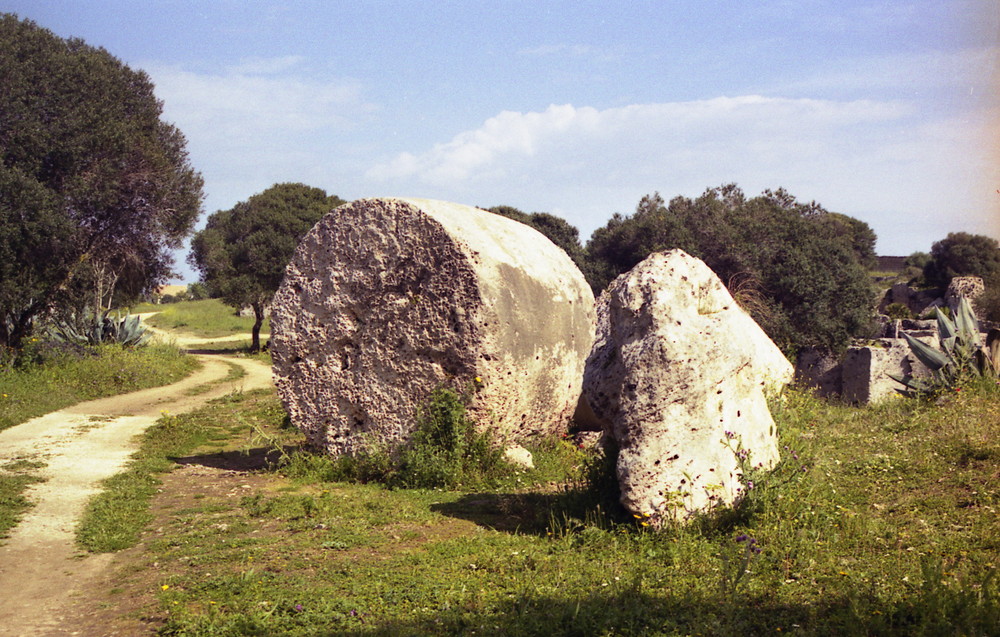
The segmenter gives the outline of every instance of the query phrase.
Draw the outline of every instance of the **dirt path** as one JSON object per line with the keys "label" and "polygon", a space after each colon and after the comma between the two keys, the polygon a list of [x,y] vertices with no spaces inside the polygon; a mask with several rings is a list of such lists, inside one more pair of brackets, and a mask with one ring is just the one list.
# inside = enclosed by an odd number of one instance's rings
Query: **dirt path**
{"label": "dirt path", "polygon": [[[32,487],[25,495],[35,504],[0,548],[0,636],[75,635],[70,626],[62,626],[62,618],[71,612],[75,596],[98,578],[111,561],[112,555],[88,555],[76,549],[74,532],[87,500],[97,492],[100,481],[120,471],[137,445],[136,437],[157,420],[164,411],[175,414],[192,410],[231,391],[272,386],[270,367],[255,360],[213,355],[199,355],[203,368],[176,384],[82,403],[34,419],[0,433],[0,466],[16,459],[38,460],[47,463],[37,474],[47,480]],[[226,380],[233,364],[245,370],[245,376],[235,380]],[[181,346],[194,345],[200,339],[174,338]]]}

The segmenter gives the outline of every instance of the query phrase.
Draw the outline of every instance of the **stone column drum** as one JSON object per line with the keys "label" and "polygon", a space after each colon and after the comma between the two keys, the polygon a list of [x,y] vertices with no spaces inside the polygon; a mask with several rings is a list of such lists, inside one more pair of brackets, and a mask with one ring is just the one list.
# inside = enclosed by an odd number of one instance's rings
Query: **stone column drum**
{"label": "stone column drum", "polygon": [[469,413],[480,428],[493,428],[499,440],[512,441],[564,430],[579,399],[585,360],[593,342],[593,295],[581,273],[565,253],[537,231],[512,220],[473,207],[425,199],[377,198],[354,201],[329,212],[301,241],[273,301],[271,348],[276,386],[294,425],[305,433],[310,443],[333,454],[352,453],[378,445],[395,446],[413,434],[416,412],[437,386],[474,391]]}

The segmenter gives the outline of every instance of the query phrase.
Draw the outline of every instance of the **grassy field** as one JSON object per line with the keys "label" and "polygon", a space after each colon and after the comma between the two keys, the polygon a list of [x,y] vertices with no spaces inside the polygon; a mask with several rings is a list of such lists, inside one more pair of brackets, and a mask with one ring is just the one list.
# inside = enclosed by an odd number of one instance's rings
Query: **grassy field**
{"label": "grassy field", "polygon": [[[118,502],[95,505],[82,534],[90,547],[102,550],[139,543],[124,555],[112,589],[96,599],[110,622],[129,622],[164,635],[909,635],[995,635],[1000,618],[1000,388],[986,383],[928,401],[901,398],[879,407],[850,409],[793,390],[773,408],[785,450],[782,470],[756,487],[743,507],[658,533],[615,514],[604,493],[588,487],[587,476],[601,476],[584,452],[561,440],[534,451],[538,471],[515,473],[486,488],[445,491],[331,481],[336,472],[330,460],[296,451],[302,437],[292,429],[272,392],[233,395],[190,415],[166,419],[150,430],[128,480],[114,488]],[[101,543],[126,526],[135,529],[130,538]]]}
{"label": "grassy field", "polygon": [[[168,345],[154,345],[133,349],[125,349],[114,344],[75,352],[56,354],[49,351],[39,353],[39,362],[8,368],[0,368],[0,431],[32,418],[79,402],[172,383],[186,376],[199,365],[196,359],[184,355],[178,348]],[[30,349],[44,346],[34,339],[27,346],[28,352],[25,357],[32,358]]]}
{"label": "grassy field", "polygon": [[[170,331],[178,331],[198,337],[211,338],[221,337],[250,332],[253,325],[253,317],[239,317],[234,309],[217,299],[198,300],[159,305],[145,304],[132,308],[132,313],[157,312],[155,316],[149,318],[148,323],[158,328]],[[269,321],[265,319],[261,331],[264,338],[269,331]]]}
{"label": "grassy field", "polygon": [[[116,344],[76,351],[59,351],[57,347],[32,338],[27,344],[20,364],[0,368],[0,431],[33,418],[83,401],[171,383],[179,380],[194,370],[199,364],[195,358],[186,356],[175,347],[165,344],[125,350]],[[22,495],[27,486],[38,480],[33,471],[43,466],[37,462],[21,460],[0,466],[0,537],[4,537],[31,504]]]}

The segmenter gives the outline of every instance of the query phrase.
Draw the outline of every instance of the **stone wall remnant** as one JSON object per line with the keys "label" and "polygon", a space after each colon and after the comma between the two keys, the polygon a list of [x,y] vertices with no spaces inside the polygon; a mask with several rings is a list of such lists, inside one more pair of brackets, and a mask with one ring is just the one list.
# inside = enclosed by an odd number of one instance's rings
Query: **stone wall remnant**
{"label": "stone wall remnant", "polygon": [[438,386],[474,391],[469,413],[480,428],[492,427],[501,439],[519,441],[536,434],[564,431],[579,399],[584,362],[593,340],[593,294],[580,272],[566,254],[538,232],[518,222],[465,205],[421,199],[374,198],[351,202],[328,213],[300,242],[272,304],[271,345],[276,386],[294,424],[305,433],[310,443],[333,454],[352,453],[378,445],[395,446],[413,434],[416,412]]}
{"label": "stone wall remnant", "polygon": [[617,474],[624,507],[656,524],[732,502],[741,497],[741,470],[736,453],[746,454],[751,465],[770,469],[778,459],[777,436],[765,397],[792,381],[793,367],[751,317],[739,307],[720,280],[703,262],[679,250],[653,254],[629,272],[618,277],[600,297],[597,308],[598,326],[594,347],[587,361],[583,392],[597,415],[609,423],[608,434],[618,446]]}

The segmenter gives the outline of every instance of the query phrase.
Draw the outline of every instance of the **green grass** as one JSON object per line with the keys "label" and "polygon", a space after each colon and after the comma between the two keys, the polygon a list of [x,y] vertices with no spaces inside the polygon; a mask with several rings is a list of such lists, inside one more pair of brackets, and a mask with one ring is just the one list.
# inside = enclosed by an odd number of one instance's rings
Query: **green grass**
{"label": "green grass", "polygon": [[[196,358],[186,356],[175,347],[163,345],[126,349],[113,345],[78,351],[58,349],[37,339],[30,339],[19,363],[0,369],[0,431],[36,417],[83,401],[171,383],[181,379],[198,366]],[[29,485],[40,480],[33,472],[44,464],[23,460],[0,466],[0,537],[4,537],[32,504],[22,495]]]}
{"label": "green grass", "polygon": [[[146,304],[133,309],[134,312],[159,312],[148,319],[148,323],[160,329],[178,331],[199,337],[210,338],[221,337],[250,332],[253,325],[253,317],[240,317],[232,307],[226,305],[216,298],[197,301],[185,301],[176,303],[156,305]],[[265,319],[260,332],[265,335],[269,332],[269,321]]]}
{"label": "green grass", "polygon": [[[160,616],[164,635],[618,635],[733,634],[888,635],[993,634],[1000,621],[1000,388],[985,385],[940,397],[936,402],[900,399],[878,407],[858,409],[827,403],[794,390],[773,407],[786,452],[783,473],[760,486],[746,507],[658,533],[610,514],[585,492],[586,459],[581,451],[554,440],[536,452],[537,472],[525,472],[496,488],[475,490],[389,489],[382,485],[330,481],[332,462],[284,447],[299,440],[271,393],[234,395],[197,413],[163,421],[150,431],[136,479],[142,485],[150,472],[170,469],[169,455],[186,454],[186,461],[217,467],[272,450],[272,464],[259,462],[232,476],[226,488],[179,481],[172,489],[188,490],[188,505],[159,509],[156,534],[149,534],[120,590],[149,599],[143,616]],[[752,536],[762,553],[748,552],[741,535]]]}
{"label": "green grass", "polygon": [[[70,353],[54,355],[45,352],[41,363],[0,369],[0,431],[29,419],[79,402],[176,382],[194,370],[199,364],[196,359],[184,355],[178,348],[167,345],[154,345],[127,350],[113,344],[88,350],[79,355]],[[28,347],[40,347],[41,343],[31,342]]]}
{"label": "green grass", "polygon": [[[165,416],[144,432],[140,449],[131,459],[125,470],[103,482],[101,493],[90,501],[77,532],[78,544],[91,551],[98,552],[116,551],[132,546],[137,542],[141,531],[150,518],[148,504],[159,483],[156,474],[168,471],[174,466],[173,459],[187,454],[199,447],[208,448],[218,446],[216,441],[235,437],[247,442],[254,431],[254,424],[265,416],[270,422],[283,415],[279,405],[270,402],[258,407],[250,407],[257,402],[239,393],[215,400],[194,415]],[[239,405],[243,408],[233,413],[233,405]],[[212,419],[213,425],[205,426],[205,419]],[[250,396],[257,396],[262,392],[252,392]]]}
{"label": "green grass", "polygon": [[0,538],[7,538],[9,530],[16,526],[20,518],[32,505],[23,495],[24,490],[31,484],[42,481],[36,476],[32,475],[32,471],[43,467],[44,463],[36,461],[22,460],[16,460],[0,466]]}

